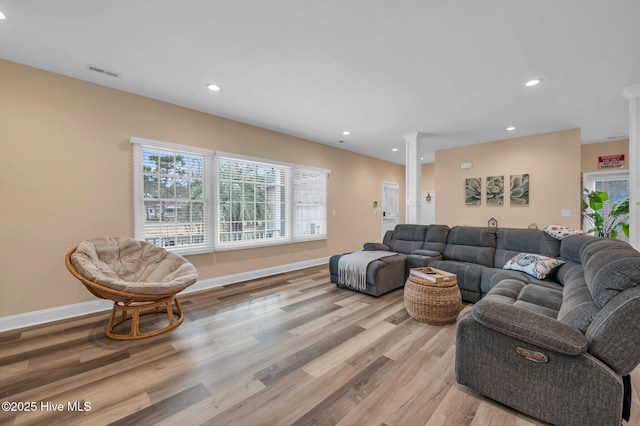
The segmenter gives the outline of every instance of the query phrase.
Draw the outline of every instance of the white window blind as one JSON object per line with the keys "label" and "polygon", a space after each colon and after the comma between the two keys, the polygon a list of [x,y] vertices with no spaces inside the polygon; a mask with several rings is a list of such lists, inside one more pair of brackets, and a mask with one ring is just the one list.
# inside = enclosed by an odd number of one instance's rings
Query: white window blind
{"label": "white window blind", "polygon": [[300,167],[296,167],[293,174],[294,188],[294,238],[298,240],[303,239],[311,239],[326,238],[327,208],[327,173],[322,171]]}
{"label": "white window blind", "polygon": [[247,247],[286,242],[290,240],[289,222],[290,202],[288,198],[290,183],[290,167],[282,165],[219,154],[216,158],[217,176],[217,215],[216,248],[225,249]]}
{"label": "white window blind", "polygon": [[211,170],[213,154],[205,150],[138,138],[131,138],[131,142],[134,146],[134,205],[135,237],[182,254],[191,254],[209,252],[213,250],[212,226],[212,216],[210,212],[210,200]]}
{"label": "white window blind", "polygon": [[133,146],[134,202],[134,226],[135,238],[147,241],[184,255],[211,252],[215,250],[229,250],[327,238],[327,182],[329,171],[231,154],[216,153],[210,150],[140,138],[130,137]]}

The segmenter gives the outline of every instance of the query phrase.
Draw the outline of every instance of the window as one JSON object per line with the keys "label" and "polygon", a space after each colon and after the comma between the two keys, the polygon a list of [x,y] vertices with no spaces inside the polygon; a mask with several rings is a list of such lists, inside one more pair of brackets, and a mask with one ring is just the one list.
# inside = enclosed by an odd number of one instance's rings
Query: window
{"label": "window", "polygon": [[294,235],[296,239],[314,239],[321,236],[326,236],[326,219],[327,205],[326,201],[327,187],[327,173],[311,169],[297,167],[294,172],[294,201],[295,205],[294,226]]}
{"label": "window", "polygon": [[216,244],[217,248],[232,248],[244,246],[250,246],[291,241],[288,223],[289,211],[288,195],[290,186],[290,167],[225,156],[216,156],[217,172],[217,233]]}
{"label": "window", "polygon": [[212,153],[192,148],[131,137],[131,142],[134,146],[134,205],[135,237],[182,254],[192,254],[212,251],[211,216],[208,211],[209,207],[210,179],[208,175],[211,169]]}
{"label": "window", "polygon": [[[584,173],[583,178],[584,188],[590,191],[607,192],[609,197],[604,204],[603,209],[604,214],[608,216],[611,211],[613,204],[618,204],[629,198],[629,173],[626,171],[606,172],[598,172]],[[619,228],[617,239],[628,242],[628,239]],[[585,220],[583,224],[583,229],[589,229],[589,223]],[[628,215],[622,219],[628,222]]]}
{"label": "window", "polygon": [[134,147],[134,225],[135,237],[183,254],[191,254],[311,240],[324,239],[327,235],[327,183],[329,171],[320,169],[214,152],[209,150],[133,137],[129,139]]}

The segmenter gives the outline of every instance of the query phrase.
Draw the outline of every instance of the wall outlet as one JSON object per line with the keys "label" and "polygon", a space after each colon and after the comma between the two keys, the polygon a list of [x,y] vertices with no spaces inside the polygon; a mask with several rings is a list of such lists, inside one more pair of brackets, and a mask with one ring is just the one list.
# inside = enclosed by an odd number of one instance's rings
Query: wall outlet
{"label": "wall outlet", "polygon": [[571,211],[569,210],[561,210],[561,217],[571,217]]}

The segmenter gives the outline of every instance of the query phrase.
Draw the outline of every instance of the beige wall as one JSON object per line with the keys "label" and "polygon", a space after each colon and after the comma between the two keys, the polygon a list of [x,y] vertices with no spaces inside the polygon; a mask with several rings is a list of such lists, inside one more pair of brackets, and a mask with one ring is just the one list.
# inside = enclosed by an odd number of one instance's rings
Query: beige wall
{"label": "beige wall", "polygon": [[[128,139],[134,136],[302,164],[329,169],[329,240],[190,256],[202,279],[210,278],[326,257],[336,253],[358,249],[363,242],[381,240],[380,213],[372,209],[372,201],[381,199],[381,181],[398,182],[401,188],[400,201],[404,200],[404,167],[346,151],[43,71],[0,60],[3,89],[0,93],[0,139],[2,146],[0,161],[0,187],[4,203],[0,233],[3,242],[0,257],[0,317],[67,305],[95,299],[66,270],[63,262],[65,253],[83,239],[99,235],[133,236],[132,189],[132,149]],[[580,164],[574,159],[581,158],[583,172],[597,170],[597,156],[624,153],[628,159],[628,140],[581,146],[579,129],[565,131],[436,152],[437,169],[434,163],[422,165],[422,189],[437,191],[436,222],[452,225],[485,225],[490,217],[498,219],[500,226],[525,227],[532,222],[542,225],[552,223],[577,226],[579,220]],[[529,173],[531,177],[530,206],[495,206],[465,207],[463,183],[466,177],[485,177]],[[460,170],[460,162],[473,162],[473,169]],[[562,209],[572,210],[571,218],[560,218]],[[401,201],[400,218],[405,217],[404,205]]]}
{"label": "beige wall", "polygon": [[[526,227],[531,223],[535,223],[540,227],[549,224],[555,224],[579,227],[580,213],[580,129],[573,129],[564,131],[493,142],[446,150],[436,152],[436,165],[435,176],[437,197],[436,210],[436,222],[451,225],[462,225],[485,226],[491,217],[496,218],[500,227]],[[482,177],[482,191],[484,192],[487,176],[505,176],[505,201],[503,206],[487,206],[484,194],[481,206],[466,206],[464,200],[464,182],[466,178]],[[510,174],[530,174],[530,202],[528,206],[510,206],[508,195]],[[460,169],[460,163],[471,162],[474,166],[470,169]],[[561,217],[561,210],[570,210],[571,217]]]}
{"label": "beige wall", "polygon": [[133,136],[230,152],[330,169],[328,196],[328,240],[191,256],[201,279],[210,278],[327,257],[336,253],[358,249],[364,241],[381,241],[381,217],[372,209],[372,201],[381,199],[381,181],[398,182],[401,189],[400,199],[404,200],[404,167],[394,164],[146,98],[0,60],[0,71],[3,87],[0,93],[0,140],[3,146],[0,161],[0,188],[3,197],[0,264],[0,317],[67,305],[95,299],[65,270],[64,259],[65,253],[83,239],[101,235],[133,236],[132,189],[132,148],[127,139]]}
{"label": "beige wall", "polygon": [[422,165],[421,170],[421,191],[435,191],[436,188],[435,183],[435,163],[428,163]]}
{"label": "beige wall", "polygon": [[[592,172],[623,170],[628,170],[629,154],[629,142],[628,139],[625,140],[606,142],[591,144],[586,144],[581,146],[581,170],[583,173]],[[625,155],[625,163],[623,168],[619,169],[598,169],[598,157],[602,156],[617,155],[621,154]]]}

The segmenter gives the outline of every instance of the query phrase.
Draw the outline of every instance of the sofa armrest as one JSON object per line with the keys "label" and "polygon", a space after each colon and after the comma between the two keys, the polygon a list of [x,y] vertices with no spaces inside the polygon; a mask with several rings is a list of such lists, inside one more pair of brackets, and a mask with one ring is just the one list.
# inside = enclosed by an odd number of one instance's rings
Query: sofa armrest
{"label": "sofa armrest", "polygon": [[411,252],[411,254],[406,257],[406,265],[408,269],[416,268],[420,268],[427,267],[432,261],[442,260],[442,254],[438,251],[419,249]]}
{"label": "sofa armrest", "polygon": [[437,251],[433,250],[418,249],[420,250],[414,250],[410,253],[413,255],[423,256],[428,257],[441,257],[442,255],[443,254]]}
{"label": "sofa armrest", "polygon": [[588,344],[586,337],[576,328],[552,318],[509,304],[493,300],[484,299],[474,305],[472,313],[474,319],[485,326],[498,332],[529,343],[560,353],[568,355],[578,355],[586,352]]}
{"label": "sofa armrest", "polygon": [[389,247],[382,243],[380,243],[369,242],[364,244],[363,250],[368,251],[380,251],[378,250],[387,251],[391,251]]}

